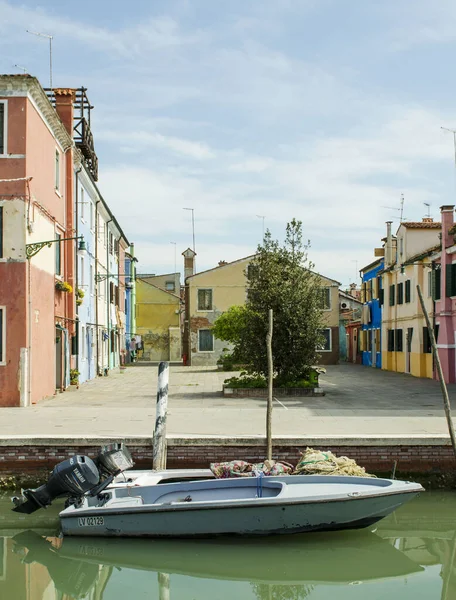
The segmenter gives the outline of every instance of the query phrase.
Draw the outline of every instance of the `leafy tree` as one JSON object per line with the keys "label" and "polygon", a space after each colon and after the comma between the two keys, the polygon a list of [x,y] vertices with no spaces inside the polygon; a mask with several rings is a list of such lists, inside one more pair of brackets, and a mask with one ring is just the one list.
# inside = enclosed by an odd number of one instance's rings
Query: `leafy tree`
{"label": "leafy tree", "polygon": [[281,246],[267,230],[262,245],[258,246],[257,253],[247,269],[248,298],[245,307],[233,307],[217,320],[214,327],[214,335],[233,344],[237,360],[248,365],[249,372],[267,375],[267,353],[265,340],[268,328],[268,312],[271,307],[274,313],[274,324],[272,346],[277,383],[294,382],[307,377],[311,366],[318,360],[317,348],[323,341],[320,331],[324,327],[321,306],[321,284],[319,276],[312,272],[313,264],[308,260],[307,251],[309,246],[302,242],[302,222],[294,220],[287,224],[285,243]]}

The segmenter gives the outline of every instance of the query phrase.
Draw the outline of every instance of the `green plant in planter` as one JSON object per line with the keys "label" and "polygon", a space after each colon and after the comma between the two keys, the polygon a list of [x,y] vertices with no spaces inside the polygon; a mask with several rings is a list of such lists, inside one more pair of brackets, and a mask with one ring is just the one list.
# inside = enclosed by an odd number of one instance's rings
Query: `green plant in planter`
{"label": "green plant in planter", "polygon": [[79,377],[80,373],[77,369],[70,369],[70,384],[73,385],[78,385],[79,381]]}
{"label": "green plant in planter", "polygon": [[55,290],[67,293],[71,293],[73,290],[72,286],[67,282],[61,281],[59,281],[59,280],[55,282]]}
{"label": "green plant in planter", "polygon": [[75,293],[76,299],[76,303],[79,307],[83,302],[83,299],[85,295],[85,291],[79,288],[78,288]]}

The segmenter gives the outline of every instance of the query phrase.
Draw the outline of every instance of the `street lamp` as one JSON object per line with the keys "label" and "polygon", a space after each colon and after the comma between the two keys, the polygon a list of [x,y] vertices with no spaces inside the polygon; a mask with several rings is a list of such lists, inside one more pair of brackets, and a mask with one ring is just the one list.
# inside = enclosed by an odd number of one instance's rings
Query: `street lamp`
{"label": "street lamp", "polygon": [[194,208],[183,208],[183,210],[191,211],[192,213],[192,224],[193,242],[193,252],[196,252],[195,247],[195,235],[194,216]]}
{"label": "street lamp", "polygon": [[265,226],[265,216],[261,215],[256,215],[258,219],[259,218],[262,219],[262,227],[263,235],[262,239],[264,240]]}
{"label": "street lamp", "polygon": [[171,242],[169,243],[174,245],[174,274],[176,274],[177,270],[177,243],[175,242]]}
{"label": "street lamp", "polygon": [[87,252],[83,235],[79,236],[59,239],[49,240],[41,242],[26,244],[26,257],[29,259],[36,255],[45,247],[50,247],[54,243],[72,240],[79,240],[78,249],[78,256],[85,256]]}
{"label": "street lamp", "polygon": [[107,279],[112,278],[127,277],[131,279],[134,277],[129,273],[123,273],[115,274],[117,273],[112,274],[108,273],[102,274],[99,273],[95,275],[95,279],[96,283],[104,281]]}

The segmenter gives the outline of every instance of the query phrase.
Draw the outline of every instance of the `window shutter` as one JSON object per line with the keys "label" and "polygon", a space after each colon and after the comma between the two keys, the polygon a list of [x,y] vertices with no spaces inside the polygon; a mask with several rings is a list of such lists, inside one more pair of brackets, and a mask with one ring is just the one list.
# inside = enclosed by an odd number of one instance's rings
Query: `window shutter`
{"label": "window shutter", "polygon": [[389,292],[389,304],[390,306],[394,306],[395,302],[395,285],[393,284],[394,285],[390,285]]}
{"label": "window shutter", "polygon": [[403,304],[403,283],[399,283],[397,286],[397,304]]}
{"label": "window shutter", "polygon": [[402,329],[398,329],[395,331],[396,337],[396,351],[398,352],[402,352],[403,350],[403,331]]}
{"label": "window shutter", "polygon": [[378,296],[379,298],[379,302],[380,306],[383,306],[384,302],[384,289],[380,287]]}
{"label": "window shutter", "polygon": [[408,303],[411,301],[411,282],[410,280],[406,280],[405,285],[405,302]]}
{"label": "window shutter", "polygon": [[441,269],[436,269],[432,271],[432,298],[435,300],[440,300],[441,298]]}

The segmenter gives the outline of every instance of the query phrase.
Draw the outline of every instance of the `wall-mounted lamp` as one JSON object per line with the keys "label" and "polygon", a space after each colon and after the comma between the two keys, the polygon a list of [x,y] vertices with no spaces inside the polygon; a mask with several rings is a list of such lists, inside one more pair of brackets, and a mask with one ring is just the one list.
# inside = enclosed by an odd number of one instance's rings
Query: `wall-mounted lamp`
{"label": "wall-mounted lamp", "polygon": [[51,247],[52,244],[72,240],[79,240],[78,249],[78,255],[83,256],[87,253],[85,241],[82,235],[81,236],[49,240],[41,242],[26,244],[26,257],[29,259],[37,254],[45,247]]}

